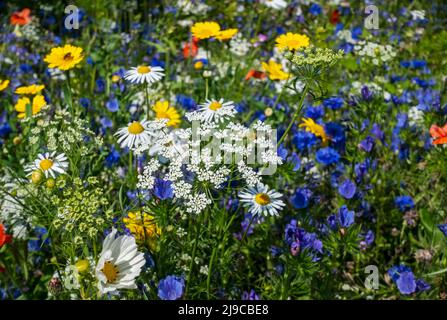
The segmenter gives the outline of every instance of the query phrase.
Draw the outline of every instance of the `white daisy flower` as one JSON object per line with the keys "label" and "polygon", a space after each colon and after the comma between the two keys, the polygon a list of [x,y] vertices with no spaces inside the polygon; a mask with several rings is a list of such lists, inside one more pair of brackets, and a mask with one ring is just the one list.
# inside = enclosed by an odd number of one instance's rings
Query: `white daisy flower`
{"label": "white daisy flower", "polygon": [[139,252],[134,237],[123,235],[115,238],[117,230],[113,228],[112,232],[106,237],[103,243],[103,248],[96,266],[95,273],[98,280],[98,289],[101,294],[112,293],[117,293],[117,289],[133,289],[137,288],[135,280],[139,275],[145,263],[144,254]]}
{"label": "white daisy flower", "polygon": [[41,170],[44,174],[47,179],[50,175],[53,179],[59,174],[63,174],[68,167],[67,158],[64,153],[57,155],[55,151],[51,153],[39,154],[37,159],[31,164],[27,165],[25,171],[30,175],[37,170]]}
{"label": "white daisy flower", "polygon": [[269,214],[273,216],[278,215],[278,211],[282,210],[282,207],[285,206],[284,202],[279,199],[283,196],[274,190],[275,189],[269,190],[269,186],[259,183],[256,188],[250,187],[239,193],[239,196],[244,204],[244,206],[249,207],[249,212],[255,215],[262,214],[266,216]]}
{"label": "white daisy flower", "polygon": [[268,7],[279,10],[279,9],[283,9],[287,7],[287,2],[283,0],[263,0],[263,3]]}
{"label": "white daisy flower", "polygon": [[142,65],[137,67],[133,67],[125,73],[124,78],[132,83],[142,84],[143,83],[154,83],[160,80],[164,75],[164,69],[160,67],[156,66],[150,66]]}
{"label": "white daisy flower", "polygon": [[207,100],[206,103],[199,105],[199,112],[201,112],[201,116],[204,122],[216,122],[214,123],[222,122],[227,119],[234,116],[237,113],[234,107],[234,103],[232,101],[224,102],[224,98],[219,100]]}
{"label": "white daisy flower", "polygon": [[148,129],[148,121],[144,119],[145,120],[139,121],[134,121],[129,123],[127,127],[121,128],[114,134],[121,137],[118,138],[118,142],[122,148],[127,148],[131,149],[135,146],[138,146],[142,144],[149,144],[153,135]]}

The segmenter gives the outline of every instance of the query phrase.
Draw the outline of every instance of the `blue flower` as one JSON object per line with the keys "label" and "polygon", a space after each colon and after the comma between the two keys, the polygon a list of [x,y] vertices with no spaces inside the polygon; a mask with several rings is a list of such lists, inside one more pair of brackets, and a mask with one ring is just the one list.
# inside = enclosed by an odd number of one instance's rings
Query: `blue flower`
{"label": "blue flower", "polygon": [[291,163],[293,164],[293,170],[294,172],[298,171],[301,165],[301,163],[300,159],[296,153],[294,151],[288,158],[287,160]]}
{"label": "blue flower", "polygon": [[251,288],[250,292],[244,291],[241,298],[243,300],[260,300],[260,298],[258,294],[252,289]]}
{"label": "blue flower", "polygon": [[119,163],[120,158],[120,154],[113,146],[110,152],[106,157],[105,162],[106,167],[110,168],[111,167],[114,165]]}
{"label": "blue flower", "polygon": [[321,14],[322,10],[321,6],[316,3],[312,3],[312,4],[309,9],[309,11],[312,15],[316,16],[320,14]]}
{"label": "blue flower", "polygon": [[340,160],[340,156],[338,152],[334,149],[329,147],[325,147],[327,148],[322,148],[317,151],[316,154],[316,158],[317,162],[318,162],[325,165],[329,165],[335,163],[336,163]]}
{"label": "blue flower", "polygon": [[338,210],[338,220],[340,227],[345,228],[349,227],[350,226],[354,223],[354,211],[349,211],[345,204]]}
{"label": "blue flower", "polygon": [[304,117],[309,118],[316,120],[324,116],[325,111],[323,107],[324,106],[318,105],[320,106],[308,106],[304,111]]}
{"label": "blue flower", "polygon": [[324,130],[326,134],[334,144],[337,149],[339,150],[343,150],[345,145],[345,140],[346,140],[345,136],[344,127],[341,125],[334,122],[329,122],[324,125]]}
{"label": "blue flower", "polygon": [[12,131],[11,126],[7,122],[5,123],[0,125],[0,137],[2,138],[6,138]]}
{"label": "blue flower", "polygon": [[398,206],[400,211],[403,212],[414,208],[414,202],[411,196],[399,196],[395,198],[395,205]]}
{"label": "blue flower", "polygon": [[400,274],[400,275],[396,282],[396,284],[399,290],[402,294],[410,294],[416,291],[416,281],[413,273],[411,272],[405,271]]}
{"label": "blue flower", "polygon": [[164,200],[169,199],[174,197],[172,183],[171,181],[165,180],[158,178],[155,181],[154,191],[154,195],[158,198],[162,200]]}
{"label": "blue flower", "polygon": [[306,208],[312,195],[312,191],[308,189],[304,188],[300,188],[296,190],[294,194],[291,198],[291,202],[294,208],[299,209]]}
{"label": "blue flower", "polygon": [[331,97],[329,98],[328,98],[323,101],[323,105],[328,108],[328,107],[332,109],[333,110],[337,110],[344,106],[344,101],[342,98],[338,97]]}
{"label": "blue flower", "polygon": [[355,194],[356,190],[356,184],[352,181],[348,179],[347,179],[339,185],[338,191],[343,197],[347,199],[351,199]]}
{"label": "blue flower", "polygon": [[310,147],[315,144],[317,140],[315,135],[309,132],[300,130],[301,131],[297,131],[292,140],[292,141],[298,150],[304,150]]}
{"label": "blue flower", "polygon": [[362,86],[361,90],[361,94],[364,101],[371,101],[374,95],[372,91],[365,85],[366,86]]}
{"label": "blue flower", "polygon": [[440,224],[437,226],[442,233],[447,237],[447,224]]}
{"label": "blue flower", "polygon": [[89,99],[84,97],[83,97],[79,99],[79,102],[81,106],[87,109],[88,108],[91,106],[91,103]]}
{"label": "blue flower", "polygon": [[403,264],[398,266],[394,266],[388,270],[388,273],[392,279],[395,283],[399,291],[403,294],[407,295],[411,294],[415,292],[421,292],[426,291],[430,289],[430,285],[425,282],[424,280],[420,279],[416,279],[411,269]]}
{"label": "blue flower", "polygon": [[189,111],[193,110],[197,108],[197,104],[193,98],[188,96],[179,94],[179,95],[176,96],[176,99],[177,103],[185,109]]}
{"label": "blue flower", "polygon": [[375,144],[375,141],[373,137],[369,136],[366,137],[366,138],[359,143],[358,147],[362,150],[369,153],[370,152],[371,152]]}
{"label": "blue flower", "polygon": [[109,111],[112,112],[117,112],[119,109],[119,103],[117,99],[115,98],[111,98],[106,102],[106,106]]}
{"label": "blue flower", "polygon": [[181,298],[184,292],[185,286],[185,282],[183,277],[173,276],[167,276],[166,278],[161,280],[158,286],[158,297],[163,300],[175,300]]}

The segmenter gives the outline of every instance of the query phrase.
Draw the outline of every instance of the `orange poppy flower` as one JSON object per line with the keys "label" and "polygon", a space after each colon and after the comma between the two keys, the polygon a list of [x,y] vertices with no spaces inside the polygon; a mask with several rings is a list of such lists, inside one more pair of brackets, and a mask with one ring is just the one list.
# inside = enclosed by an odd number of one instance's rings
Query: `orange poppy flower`
{"label": "orange poppy flower", "polygon": [[195,57],[198,53],[198,47],[197,42],[198,44],[198,40],[196,37],[192,37],[192,42],[188,42],[184,45],[183,50],[183,55],[185,59],[191,57]]}
{"label": "orange poppy flower", "polygon": [[437,126],[438,125],[432,125],[430,129],[430,133],[433,139],[432,144],[436,145],[440,144],[444,144],[447,143],[447,124],[445,124],[442,128]]}
{"label": "orange poppy flower", "polygon": [[5,232],[3,224],[0,223],[0,248],[5,244],[11,242],[12,238],[12,236],[11,235],[7,235]]}
{"label": "orange poppy flower", "polygon": [[17,11],[12,14],[10,18],[10,21],[11,25],[23,25],[21,26],[28,24],[31,20],[30,13],[31,13],[30,9],[26,8],[21,11]]}
{"label": "orange poppy flower", "polygon": [[267,76],[266,75],[264,72],[251,69],[247,74],[244,79],[247,81],[252,78],[259,79],[263,79]]}

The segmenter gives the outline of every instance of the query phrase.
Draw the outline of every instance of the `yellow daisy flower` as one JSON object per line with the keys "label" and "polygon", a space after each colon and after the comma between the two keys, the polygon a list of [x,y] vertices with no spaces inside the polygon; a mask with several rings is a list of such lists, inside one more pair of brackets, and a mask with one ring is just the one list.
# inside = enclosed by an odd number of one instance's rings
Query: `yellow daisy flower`
{"label": "yellow daisy flower", "polygon": [[180,123],[180,115],[176,109],[174,107],[170,106],[168,101],[159,101],[153,106],[153,110],[155,111],[157,120],[158,119],[168,119],[167,126],[177,127]]}
{"label": "yellow daisy flower", "polygon": [[142,244],[149,244],[150,249],[154,249],[157,237],[161,235],[161,229],[157,225],[155,220],[153,216],[146,213],[141,213],[141,211],[134,212],[129,212],[127,217],[123,218],[123,221],[126,227],[132,234],[135,238],[137,243]]}
{"label": "yellow daisy flower", "polygon": [[49,64],[48,68],[57,68],[61,70],[67,70],[71,69],[77,65],[83,58],[82,52],[83,50],[82,48],[70,45],[65,45],[64,47],[60,47],[52,48],[50,53],[43,60]]}
{"label": "yellow daisy flower", "polygon": [[262,62],[262,66],[265,71],[266,71],[269,78],[269,79],[274,80],[286,80],[289,78],[290,74],[283,71],[282,69],[282,65],[273,61],[274,60],[270,60],[268,63]]}
{"label": "yellow daisy flower", "polygon": [[0,92],[6,89],[9,85],[10,81],[8,80],[0,80]]}
{"label": "yellow daisy flower", "polygon": [[29,95],[34,95],[38,93],[44,89],[45,87],[45,85],[36,85],[35,84],[28,86],[24,86],[16,88],[15,92],[16,94]]}
{"label": "yellow daisy flower", "polygon": [[206,39],[217,36],[220,32],[220,27],[218,23],[214,22],[199,22],[194,24],[191,28],[191,33],[192,31],[193,36],[199,39]]}
{"label": "yellow daisy flower", "polygon": [[[18,100],[15,106],[15,109],[18,113],[18,118],[21,119],[25,117],[26,115],[26,106],[30,104],[31,104],[30,98],[24,97]],[[42,107],[46,106],[46,102],[43,95],[38,95],[33,98],[32,102],[32,115],[34,115],[41,111]]]}
{"label": "yellow daisy flower", "polygon": [[276,39],[276,47],[281,50],[286,50],[284,49],[292,50],[296,50],[300,48],[307,47],[309,46],[309,41],[310,41],[309,37],[305,35],[288,32],[288,33],[284,34],[280,36]]}
{"label": "yellow daisy flower", "polygon": [[329,140],[324,130],[324,127],[314,122],[315,121],[311,118],[304,118],[302,121],[304,122],[299,125],[299,127],[304,128],[309,132],[313,133],[316,136],[321,138],[323,143],[325,143]]}
{"label": "yellow daisy flower", "polygon": [[232,38],[233,36],[237,34],[238,30],[239,29],[235,28],[233,29],[229,29],[221,31],[215,36],[216,39],[221,40],[227,40]]}

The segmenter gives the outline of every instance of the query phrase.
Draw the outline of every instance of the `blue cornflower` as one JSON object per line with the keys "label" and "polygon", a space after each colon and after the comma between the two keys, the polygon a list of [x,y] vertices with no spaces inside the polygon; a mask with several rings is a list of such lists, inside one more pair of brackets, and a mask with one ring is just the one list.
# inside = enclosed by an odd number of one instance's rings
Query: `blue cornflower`
{"label": "blue cornflower", "polygon": [[414,208],[414,202],[412,198],[412,197],[404,195],[405,196],[399,196],[395,198],[395,205],[398,206],[400,211],[403,212]]}
{"label": "blue cornflower", "polygon": [[305,208],[308,206],[310,199],[312,196],[312,191],[308,189],[304,188],[300,188],[295,191],[295,192],[290,199],[292,204],[296,209],[300,209]]}
{"label": "blue cornflower", "polygon": [[344,103],[344,101],[342,98],[338,97],[331,97],[324,100],[323,99],[323,104],[326,108],[330,108],[333,110],[337,110],[343,107]]}
{"label": "blue cornflower", "polygon": [[322,10],[321,6],[316,3],[312,3],[312,4],[309,9],[309,13],[315,16],[319,15],[320,13],[321,15]]}
{"label": "blue cornflower", "polygon": [[317,162],[318,162],[325,165],[329,165],[335,163],[336,163],[340,160],[340,156],[338,152],[334,149],[329,147],[325,147],[327,148],[322,148],[317,151],[316,154],[316,158]]}
{"label": "blue cornflower", "polygon": [[315,135],[309,132],[300,130],[301,131],[297,131],[292,140],[292,142],[296,147],[299,150],[304,150],[310,147],[315,144],[317,140]]}

